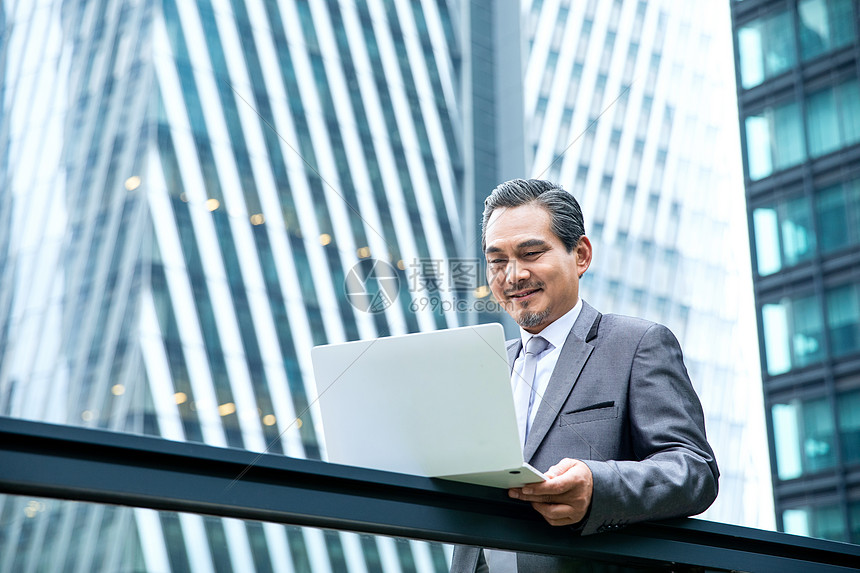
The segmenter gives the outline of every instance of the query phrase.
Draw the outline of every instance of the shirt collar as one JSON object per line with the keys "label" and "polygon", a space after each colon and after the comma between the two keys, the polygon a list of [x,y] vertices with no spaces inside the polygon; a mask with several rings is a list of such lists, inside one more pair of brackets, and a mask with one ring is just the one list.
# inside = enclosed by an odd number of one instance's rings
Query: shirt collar
{"label": "shirt collar", "polygon": [[580,313],[583,305],[581,297],[576,304],[565,314],[547,326],[541,331],[534,335],[520,328],[521,336],[521,340],[524,348],[532,336],[540,336],[545,339],[555,348],[561,347],[564,343]]}

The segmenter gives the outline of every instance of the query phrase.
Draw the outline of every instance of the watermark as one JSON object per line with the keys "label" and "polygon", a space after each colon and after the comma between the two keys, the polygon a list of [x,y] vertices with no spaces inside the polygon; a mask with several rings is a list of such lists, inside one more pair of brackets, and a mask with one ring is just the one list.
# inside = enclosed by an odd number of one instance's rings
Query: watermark
{"label": "watermark", "polygon": [[408,307],[411,312],[431,311],[444,313],[451,312],[499,312],[505,309],[490,296],[490,291],[486,284],[481,258],[431,259],[418,259],[397,262],[398,271],[393,265],[378,259],[368,258],[359,261],[345,276],[344,289],[350,303],[360,312],[375,313],[383,312],[396,301],[404,284],[410,296]]}
{"label": "watermark", "polygon": [[427,297],[414,297],[409,307],[412,312],[417,312],[429,309],[434,312],[479,312],[500,312],[504,310],[503,306],[492,298],[472,300],[464,299],[448,299],[435,296]]}
{"label": "watermark", "polygon": [[344,288],[348,299],[355,308],[363,312],[376,313],[382,312],[393,304],[400,292],[400,279],[395,268],[386,262],[381,260],[369,258],[360,261],[349,270],[344,281]]}

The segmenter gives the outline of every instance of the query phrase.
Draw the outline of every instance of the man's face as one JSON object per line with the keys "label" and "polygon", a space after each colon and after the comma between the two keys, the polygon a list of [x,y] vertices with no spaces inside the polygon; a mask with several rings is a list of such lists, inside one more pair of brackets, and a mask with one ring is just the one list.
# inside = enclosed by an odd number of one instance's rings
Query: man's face
{"label": "man's face", "polygon": [[571,253],[551,230],[549,212],[538,204],[531,203],[517,207],[495,209],[488,222],[485,233],[488,284],[496,299],[522,328],[531,333],[537,333],[570,310],[578,301],[579,276],[585,272],[590,264],[592,251],[589,240],[584,235]]}

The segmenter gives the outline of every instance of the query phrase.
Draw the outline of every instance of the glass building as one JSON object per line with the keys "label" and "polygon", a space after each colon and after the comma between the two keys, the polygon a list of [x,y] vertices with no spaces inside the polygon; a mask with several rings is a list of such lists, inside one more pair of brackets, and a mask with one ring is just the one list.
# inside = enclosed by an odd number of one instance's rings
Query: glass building
{"label": "glass building", "polygon": [[747,0],[732,3],[739,104],[762,370],[778,528],[788,532],[860,543],[860,348],[860,84],[857,79],[860,62],[860,7],[855,0]]}
{"label": "glass building", "polygon": [[[770,494],[763,444],[752,325],[744,322],[747,249],[743,239],[741,169],[731,147],[736,140],[728,9],[713,1],[704,10],[672,2],[540,0],[403,1],[215,0],[5,0],[0,9],[0,415],[311,458],[324,455],[309,356],[313,345],[455,326],[498,317],[482,278],[477,231],[483,196],[501,180],[522,175],[554,178],[580,198],[598,256],[582,292],[601,311],[635,314],[667,323],[681,339],[722,471],[721,498],[705,517],[767,528]],[[0,569],[198,571],[444,571],[450,549],[437,544],[139,509],[109,507],[0,496]]]}
{"label": "glass building", "polygon": [[[456,246],[463,242],[458,214],[463,172],[457,17],[447,3],[259,1],[30,1],[4,2],[2,108],[0,160],[0,269],[0,412],[6,415],[319,459],[321,431],[310,408],[315,393],[309,360],[312,345],[458,325],[457,314],[428,304],[414,308],[407,289],[415,262],[456,260]],[[446,557],[440,545],[148,511],[4,498],[0,503],[0,569],[199,571],[331,571],[356,570],[447,571]],[[380,312],[364,312],[360,303],[378,292],[348,293],[346,279],[361,262],[375,261],[400,282],[400,294]]]}

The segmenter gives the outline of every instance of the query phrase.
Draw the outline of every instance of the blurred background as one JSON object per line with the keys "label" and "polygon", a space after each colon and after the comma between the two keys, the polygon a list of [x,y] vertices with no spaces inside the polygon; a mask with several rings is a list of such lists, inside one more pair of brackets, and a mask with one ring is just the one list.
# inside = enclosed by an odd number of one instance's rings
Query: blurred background
{"label": "blurred background", "polygon": [[[702,519],[860,543],[860,51],[856,0],[496,0],[0,0],[0,415],[318,459],[325,455],[309,356],[313,345],[498,321],[514,336],[517,328],[493,303],[484,276],[479,227],[483,199],[499,182],[519,176],[553,179],[579,198],[596,258],[583,283],[582,296],[599,310],[641,316],[667,324],[680,339],[722,473],[720,497]],[[447,571],[450,547],[418,541],[81,503],[0,495],[0,571]]]}

